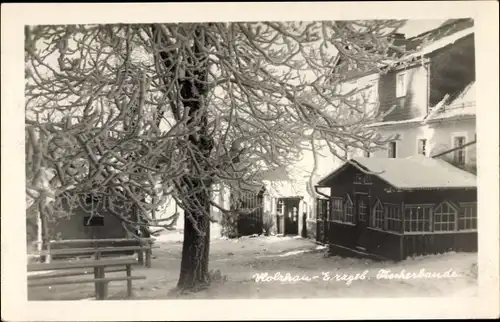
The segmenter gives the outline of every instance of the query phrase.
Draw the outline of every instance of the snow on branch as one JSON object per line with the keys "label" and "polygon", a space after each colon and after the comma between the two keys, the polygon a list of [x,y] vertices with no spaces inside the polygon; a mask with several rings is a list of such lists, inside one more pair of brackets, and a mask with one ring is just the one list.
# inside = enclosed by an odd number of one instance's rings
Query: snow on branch
{"label": "snow on branch", "polygon": [[[345,70],[359,69],[377,72],[388,59],[388,51],[393,47],[388,37],[403,25],[401,20],[367,21],[190,23],[176,24],[65,25],[31,26],[25,28],[26,112],[26,145],[27,169],[26,188],[31,198],[53,209],[59,205],[56,200],[68,192],[92,194],[106,199],[109,208],[126,200],[145,217],[158,206],[145,200],[162,200],[171,195],[186,212],[187,219],[196,222],[195,212],[208,216],[210,205],[224,209],[210,200],[212,184],[222,181],[236,191],[244,191],[246,187],[261,184],[260,172],[295,163],[303,149],[317,141],[325,141],[334,156],[343,159],[339,149],[350,148],[368,149],[386,144],[368,125],[380,116],[379,111],[358,96],[365,88],[344,91]],[[120,219],[127,223],[135,221],[129,214],[119,213]],[[41,179],[48,171],[54,175],[49,179]],[[154,225],[158,222],[145,220],[141,224]]]}

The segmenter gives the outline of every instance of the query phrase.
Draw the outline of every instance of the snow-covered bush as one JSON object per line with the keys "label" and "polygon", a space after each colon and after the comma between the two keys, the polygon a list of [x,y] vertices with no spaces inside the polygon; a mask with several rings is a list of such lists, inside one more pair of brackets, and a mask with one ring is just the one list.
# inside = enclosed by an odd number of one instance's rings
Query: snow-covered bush
{"label": "snow-covered bush", "polygon": [[237,223],[238,217],[235,215],[224,213],[222,216],[220,223],[221,225],[221,235],[228,238],[234,238],[238,237]]}
{"label": "snow-covered bush", "polygon": [[263,215],[263,224],[262,222],[263,231],[266,236],[270,236],[272,230],[275,224],[274,218],[275,216],[269,212],[267,210]]}

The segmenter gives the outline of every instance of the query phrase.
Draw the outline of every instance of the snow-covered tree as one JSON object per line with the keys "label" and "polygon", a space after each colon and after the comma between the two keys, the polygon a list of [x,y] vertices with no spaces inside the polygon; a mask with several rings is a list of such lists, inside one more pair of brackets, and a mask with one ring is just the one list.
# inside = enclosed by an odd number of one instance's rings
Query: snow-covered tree
{"label": "snow-covered tree", "polygon": [[[318,141],[327,144],[332,154],[342,159],[346,147],[365,149],[369,146],[383,146],[386,142],[364,125],[379,117],[377,108],[366,108],[357,94],[362,88],[342,92],[345,70],[361,69],[368,70],[379,69],[394,61],[387,53],[395,49],[388,39],[405,22],[392,20],[369,21],[275,22],[233,22],[165,24],[74,25],[28,26],[25,31],[26,77],[26,126],[27,194],[43,218],[57,213],[61,196],[89,194],[103,198],[112,213],[129,223],[138,221],[137,216],[113,210],[116,205],[127,204],[144,215],[159,205],[147,201],[173,197],[185,211],[185,226],[179,289],[192,289],[209,283],[208,269],[210,206],[226,213],[231,212],[210,200],[210,190],[214,182],[222,182],[232,190],[232,195],[242,194],[261,184],[259,175],[262,171],[293,163],[303,149],[313,149]],[[142,219],[144,225],[160,225],[154,222]]]}

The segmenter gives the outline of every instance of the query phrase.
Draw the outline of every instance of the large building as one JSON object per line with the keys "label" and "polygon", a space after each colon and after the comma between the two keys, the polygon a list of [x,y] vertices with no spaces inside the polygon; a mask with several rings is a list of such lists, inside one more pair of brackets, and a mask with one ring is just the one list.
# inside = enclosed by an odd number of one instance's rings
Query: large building
{"label": "large building", "polygon": [[[378,132],[387,137],[398,135],[398,139],[390,142],[386,149],[371,152],[364,156],[398,158],[420,155],[432,157],[449,150],[475,141],[476,133],[475,114],[475,54],[473,21],[469,19],[450,20],[445,25],[415,37],[407,39],[403,43],[407,50],[412,52],[407,59],[410,63],[404,64],[379,77],[374,83],[382,112],[396,106],[383,120],[372,125]],[[475,145],[470,145],[466,148],[456,150],[444,157],[458,166],[475,166],[476,160]]]}
{"label": "large building", "polygon": [[[363,94],[368,108],[377,106],[379,111],[388,113],[384,118],[370,125],[384,138],[394,138],[386,147],[363,150],[349,151],[346,157],[391,158],[404,158],[421,155],[428,157],[438,157],[471,172],[475,172],[476,159],[475,144],[475,57],[473,19],[452,19],[437,28],[410,38],[405,38],[405,34],[395,34],[394,43],[405,48],[407,53],[404,57],[404,62],[383,73],[377,71],[353,72],[347,77],[343,87],[345,91],[355,88],[367,87]],[[277,232],[295,234],[316,239],[324,222],[328,220],[329,205],[327,193],[319,197],[317,193],[312,193],[309,181],[314,162],[311,155],[305,154],[303,160],[291,169],[285,169],[273,179],[272,175],[266,183],[267,189],[264,208],[276,216]],[[316,161],[316,174],[313,178],[313,186],[322,177],[343,163],[326,150]]]}
{"label": "large building", "polygon": [[372,96],[382,112],[388,112],[382,119],[369,125],[385,138],[392,138],[384,148],[375,147],[361,151],[351,151],[350,161],[335,169],[317,184],[321,187],[329,187],[327,210],[317,216],[317,240],[329,244],[334,251],[342,253],[352,252],[399,260],[412,255],[450,251],[477,251],[477,199],[475,171],[476,167],[475,51],[473,21],[469,19],[454,19],[435,29],[408,39],[399,33],[397,41],[410,52],[404,58],[403,63],[385,73],[367,73],[353,77],[349,82],[355,86],[361,79],[372,83]]}

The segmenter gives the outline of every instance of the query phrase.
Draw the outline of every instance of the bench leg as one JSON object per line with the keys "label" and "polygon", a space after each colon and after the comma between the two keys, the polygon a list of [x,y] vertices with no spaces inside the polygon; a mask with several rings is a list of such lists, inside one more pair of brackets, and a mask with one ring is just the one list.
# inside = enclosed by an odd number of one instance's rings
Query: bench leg
{"label": "bench leg", "polygon": [[[128,279],[130,280],[127,280],[127,295],[128,297],[132,297],[132,280]],[[131,265],[126,265],[126,273],[127,277],[131,278]]]}
{"label": "bench leg", "polygon": [[144,253],[141,249],[139,252],[138,250],[138,261],[140,265],[144,265]]}
{"label": "bench leg", "polygon": [[[107,283],[105,282],[97,282],[95,283],[95,287],[96,299],[99,300],[104,300],[107,296]],[[106,268],[102,267],[97,267],[99,268],[94,268],[94,274],[95,278],[104,278],[105,276],[104,269]]]}
{"label": "bench leg", "polygon": [[[99,293],[100,288],[100,284],[99,282],[95,282],[95,296],[98,301],[100,297],[100,291]],[[100,268],[96,267],[94,269],[94,278],[97,279],[98,279],[100,275],[99,269]]]}
{"label": "bench leg", "polygon": [[101,300],[106,300],[108,295],[108,282],[102,282],[101,287],[102,288],[101,291]]}
{"label": "bench leg", "polygon": [[151,249],[147,249],[145,253],[146,261],[145,265],[147,268],[151,268],[151,263],[152,251]]}

